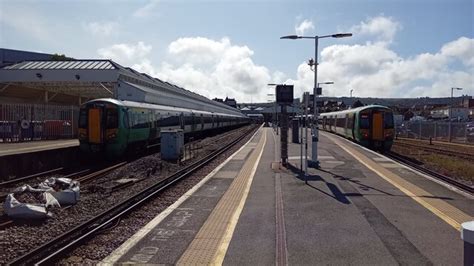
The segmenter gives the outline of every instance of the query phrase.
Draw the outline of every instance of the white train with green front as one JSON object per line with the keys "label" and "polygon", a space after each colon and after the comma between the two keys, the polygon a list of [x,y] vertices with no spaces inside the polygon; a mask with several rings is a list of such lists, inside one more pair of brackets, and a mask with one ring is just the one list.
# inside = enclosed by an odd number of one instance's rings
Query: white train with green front
{"label": "white train with green front", "polygon": [[184,131],[185,136],[190,136],[218,130],[224,130],[239,127],[249,123],[249,118],[235,109],[221,108],[221,112],[197,110],[153,104],[119,100],[107,98],[93,100],[86,103],[80,109],[78,136],[80,143],[80,148],[83,152],[90,153],[103,152],[109,158],[121,156],[129,149],[141,149],[160,142],[160,131],[164,129],[180,129]]}
{"label": "white train with green front", "polygon": [[319,123],[322,130],[332,132],[352,140],[364,146],[372,149],[386,151],[390,150],[393,143],[395,133],[394,126],[394,120],[393,111],[387,107],[379,105],[369,105],[361,107],[335,112],[321,113],[319,119]]}

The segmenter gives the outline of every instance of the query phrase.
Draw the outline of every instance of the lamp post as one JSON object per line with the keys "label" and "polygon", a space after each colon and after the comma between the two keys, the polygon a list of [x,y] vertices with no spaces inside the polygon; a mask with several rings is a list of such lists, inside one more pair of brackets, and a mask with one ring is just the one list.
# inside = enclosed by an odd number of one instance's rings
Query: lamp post
{"label": "lamp post", "polygon": [[449,126],[448,131],[449,129],[448,136],[448,141],[451,142],[452,138],[452,123],[451,119],[452,120],[453,96],[453,91],[456,90],[462,90],[462,88],[456,87],[452,87],[451,90],[451,103],[449,108],[448,111]]}
{"label": "lamp post", "polygon": [[350,98],[352,98],[352,94],[353,90],[352,88],[350,91]]}
{"label": "lamp post", "polygon": [[331,85],[335,83],[331,81],[327,82],[318,82],[317,85],[318,89],[320,85]]}
{"label": "lamp post", "polygon": [[456,87],[452,87],[451,90],[451,98],[453,98],[453,90],[462,90],[463,88]]}
{"label": "lamp post", "polygon": [[319,36],[303,36],[293,35],[283,36],[279,39],[314,39],[315,43],[315,57],[314,61],[310,59],[310,64],[311,68],[314,64],[314,86],[313,91],[314,97],[314,101],[313,105],[314,109],[314,115],[312,129],[312,152],[311,161],[309,162],[310,166],[317,168],[319,167],[319,163],[317,153],[317,144],[319,135],[317,121],[318,117],[317,102],[317,89],[318,85],[317,78],[318,54],[318,43],[319,39],[326,38],[341,38],[348,37],[352,36],[352,33],[340,33],[336,34],[327,35]]}

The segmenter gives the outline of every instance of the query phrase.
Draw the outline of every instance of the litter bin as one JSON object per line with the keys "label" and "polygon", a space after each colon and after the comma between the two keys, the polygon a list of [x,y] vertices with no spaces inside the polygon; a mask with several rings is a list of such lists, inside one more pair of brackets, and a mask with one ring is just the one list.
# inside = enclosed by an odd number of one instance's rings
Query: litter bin
{"label": "litter bin", "polygon": [[297,118],[293,118],[292,121],[292,143],[299,143],[299,119]]}

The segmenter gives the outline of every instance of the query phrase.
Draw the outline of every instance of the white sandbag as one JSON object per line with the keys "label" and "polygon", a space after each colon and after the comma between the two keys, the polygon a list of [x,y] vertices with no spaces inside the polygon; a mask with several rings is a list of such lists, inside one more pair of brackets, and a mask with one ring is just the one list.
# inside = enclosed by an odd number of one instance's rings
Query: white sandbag
{"label": "white sandbag", "polygon": [[53,197],[57,199],[57,200],[61,206],[67,205],[71,205],[76,204],[79,200],[80,195],[80,191],[79,182],[73,180],[68,178],[49,178],[41,183],[39,187],[46,188],[51,188],[51,190],[47,190]]}
{"label": "white sandbag", "polygon": [[7,215],[13,219],[45,219],[47,216],[47,212],[46,208],[44,204],[32,204],[22,203],[17,200],[12,193],[8,194],[4,203],[4,210]]}

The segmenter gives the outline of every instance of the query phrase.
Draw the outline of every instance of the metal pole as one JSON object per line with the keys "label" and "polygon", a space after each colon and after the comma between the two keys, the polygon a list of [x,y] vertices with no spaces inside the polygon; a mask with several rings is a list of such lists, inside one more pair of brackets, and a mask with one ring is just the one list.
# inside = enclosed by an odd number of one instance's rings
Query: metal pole
{"label": "metal pole", "polygon": [[419,120],[419,126],[418,139],[422,139],[422,122],[423,121]]}
{"label": "metal pole", "polygon": [[468,131],[467,128],[468,130],[467,123],[465,123],[464,126],[465,130],[464,131],[464,140],[465,138],[464,142],[467,143],[468,142],[467,139],[468,133],[467,135]]}
{"label": "metal pole", "polygon": [[278,113],[278,108],[279,110],[278,105],[277,103],[276,108],[276,133],[278,136],[279,132],[279,124]]}
{"label": "metal pole", "polygon": [[313,127],[312,134],[312,154],[311,163],[314,168],[319,168],[318,153],[318,139],[319,135],[317,121],[318,121],[317,98],[317,79],[318,57],[318,36],[315,36],[315,57],[314,80],[314,86],[313,90],[314,100],[313,106],[314,110],[313,120],[312,129]]}
{"label": "metal pole", "polygon": [[301,123],[302,119],[303,113],[301,113],[298,123],[299,128],[300,132],[300,172],[303,172],[303,139],[303,124]]}
{"label": "metal pole", "polygon": [[305,135],[305,176],[305,183],[307,183],[308,169],[308,109],[309,93],[307,92],[305,93],[307,97],[305,97],[305,121],[304,125]]}

